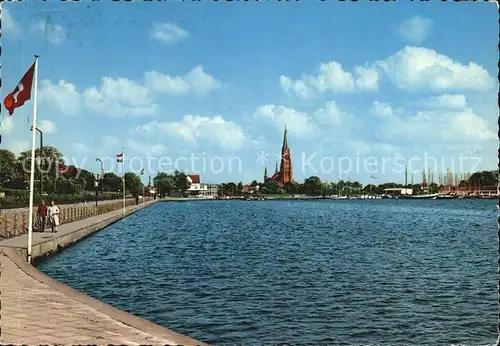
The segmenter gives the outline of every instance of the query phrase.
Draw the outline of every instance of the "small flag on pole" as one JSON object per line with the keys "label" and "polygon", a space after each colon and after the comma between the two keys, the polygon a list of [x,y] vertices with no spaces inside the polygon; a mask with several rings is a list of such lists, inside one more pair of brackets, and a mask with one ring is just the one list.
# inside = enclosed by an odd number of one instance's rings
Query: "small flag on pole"
{"label": "small flag on pole", "polygon": [[123,161],[123,152],[119,154],[117,154],[117,161],[118,163],[122,163]]}
{"label": "small flag on pole", "polygon": [[15,89],[4,98],[4,106],[8,111],[10,116],[12,116],[15,109],[23,105],[27,101],[31,98],[31,92],[34,73],[35,63],[34,63],[25,74]]}

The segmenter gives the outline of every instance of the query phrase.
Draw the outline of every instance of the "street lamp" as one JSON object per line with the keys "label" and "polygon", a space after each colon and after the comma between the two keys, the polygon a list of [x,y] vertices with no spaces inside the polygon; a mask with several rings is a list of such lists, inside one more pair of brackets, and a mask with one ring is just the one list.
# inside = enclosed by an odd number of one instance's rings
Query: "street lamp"
{"label": "street lamp", "polygon": [[[40,165],[43,161],[43,133],[37,126],[36,131],[40,133]],[[43,199],[43,173],[40,166],[40,189],[41,198]],[[31,128],[31,131],[33,131],[33,125]]]}

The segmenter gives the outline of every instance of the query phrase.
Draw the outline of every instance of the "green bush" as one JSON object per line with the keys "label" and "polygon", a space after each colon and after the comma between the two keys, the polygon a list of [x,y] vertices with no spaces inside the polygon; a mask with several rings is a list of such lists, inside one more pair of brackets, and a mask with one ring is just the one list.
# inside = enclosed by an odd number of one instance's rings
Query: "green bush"
{"label": "green bush", "polygon": [[[26,190],[4,189],[5,197],[0,199],[0,203],[1,207],[6,209],[27,207],[29,204],[29,191]],[[48,204],[52,199],[58,204],[68,204],[88,202],[89,203],[95,202],[96,197],[95,192],[85,191],[84,192],[75,194],[49,194],[43,197]],[[120,193],[105,193],[103,194],[99,192],[98,197],[98,201],[120,199],[124,196]],[[34,199],[34,205],[37,205],[41,203],[41,198],[39,193],[35,190]]]}

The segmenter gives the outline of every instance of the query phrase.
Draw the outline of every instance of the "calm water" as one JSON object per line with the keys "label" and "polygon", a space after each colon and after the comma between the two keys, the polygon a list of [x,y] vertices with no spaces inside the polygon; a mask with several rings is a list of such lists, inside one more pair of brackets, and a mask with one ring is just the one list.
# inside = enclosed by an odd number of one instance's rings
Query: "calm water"
{"label": "calm water", "polygon": [[103,301],[179,332],[209,343],[260,343],[433,344],[492,344],[496,342],[498,265],[496,209],[495,200],[410,201],[377,200],[373,201],[224,201],[169,203],[158,203],[79,243],[40,265],[40,269],[54,278]]}

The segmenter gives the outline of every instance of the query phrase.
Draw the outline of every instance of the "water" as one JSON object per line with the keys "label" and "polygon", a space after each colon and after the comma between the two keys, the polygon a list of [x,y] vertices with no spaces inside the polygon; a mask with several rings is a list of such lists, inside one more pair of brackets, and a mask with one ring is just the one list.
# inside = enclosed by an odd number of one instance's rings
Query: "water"
{"label": "water", "polygon": [[371,201],[215,201],[155,204],[79,243],[40,265],[40,269],[54,278],[105,302],[202,341],[220,344],[292,343],[397,344],[492,344],[496,342],[498,266],[496,200],[375,200]]}

